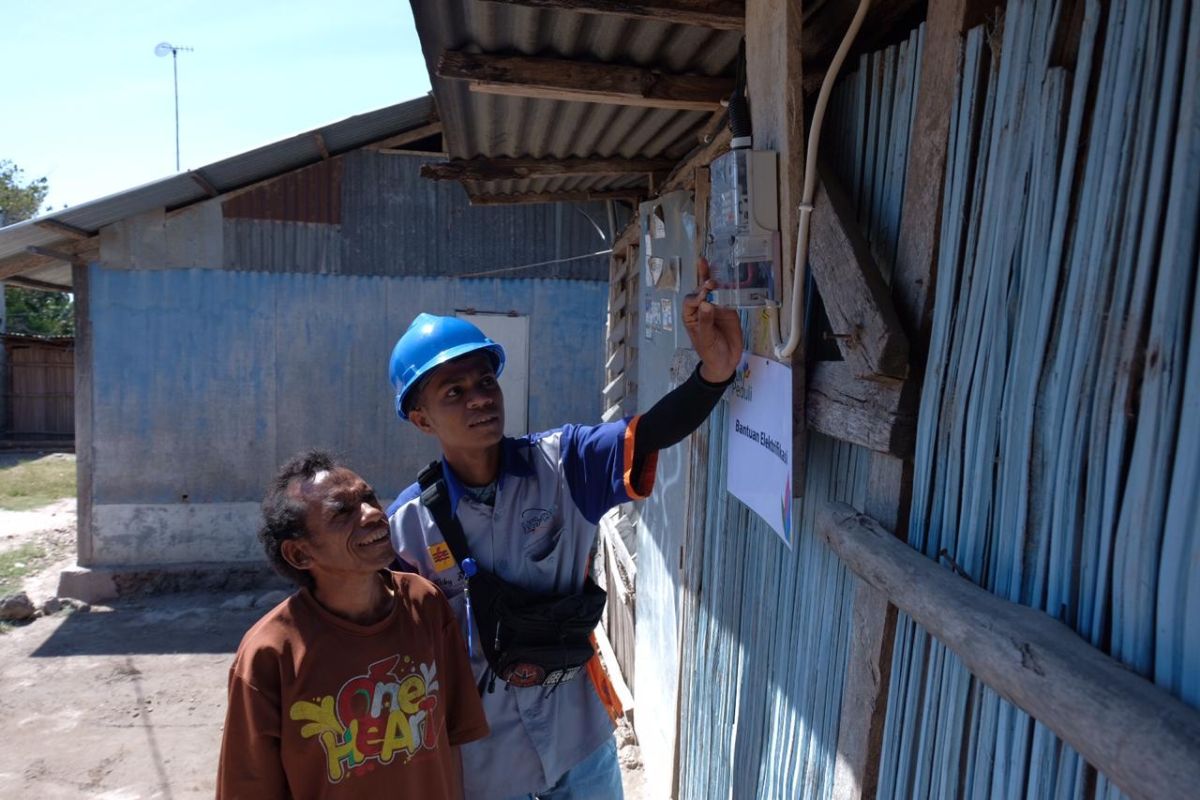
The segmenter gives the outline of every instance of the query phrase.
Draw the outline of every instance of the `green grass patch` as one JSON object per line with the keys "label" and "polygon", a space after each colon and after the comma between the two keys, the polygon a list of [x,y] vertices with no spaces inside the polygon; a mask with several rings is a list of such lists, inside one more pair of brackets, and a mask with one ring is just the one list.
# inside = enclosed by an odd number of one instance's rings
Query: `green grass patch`
{"label": "green grass patch", "polygon": [[23,578],[40,570],[49,560],[48,552],[37,543],[28,543],[0,554],[0,596],[16,593],[20,590]]}
{"label": "green grass patch", "polygon": [[46,505],[60,499],[76,496],[76,468],[74,456],[55,454],[24,462],[0,470],[0,510],[27,510]]}

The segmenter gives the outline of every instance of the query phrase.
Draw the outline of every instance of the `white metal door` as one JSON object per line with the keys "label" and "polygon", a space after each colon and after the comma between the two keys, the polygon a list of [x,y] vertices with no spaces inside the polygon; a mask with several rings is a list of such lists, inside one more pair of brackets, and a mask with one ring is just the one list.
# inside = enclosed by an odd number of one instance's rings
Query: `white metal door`
{"label": "white metal door", "polygon": [[507,313],[468,311],[459,310],[455,312],[458,317],[466,319],[481,329],[488,337],[502,346],[505,350],[506,362],[499,381],[504,393],[505,407],[505,435],[520,436],[528,432],[529,332],[529,317],[525,315],[511,315]]}

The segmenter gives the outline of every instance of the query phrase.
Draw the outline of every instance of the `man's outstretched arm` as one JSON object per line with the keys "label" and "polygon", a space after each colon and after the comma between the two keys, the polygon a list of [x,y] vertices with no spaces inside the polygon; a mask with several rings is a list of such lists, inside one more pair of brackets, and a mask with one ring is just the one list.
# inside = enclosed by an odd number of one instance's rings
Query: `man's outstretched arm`
{"label": "man's outstretched arm", "polygon": [[708,264],[702,258],[698,263],[699,284],[696,292],[687,296],[683,308],[683,322],[693,346],[701,358],[701,363],[687,380],[662,398],[639,419],[634,435],[633,476],[642,475],[646,458],[656,452],[676,444],[697,429],[709,415],[734,377],[743,352],[743,341],[739,315],[734,309],[715,306],[703,298],[716,286],[709,276]]}

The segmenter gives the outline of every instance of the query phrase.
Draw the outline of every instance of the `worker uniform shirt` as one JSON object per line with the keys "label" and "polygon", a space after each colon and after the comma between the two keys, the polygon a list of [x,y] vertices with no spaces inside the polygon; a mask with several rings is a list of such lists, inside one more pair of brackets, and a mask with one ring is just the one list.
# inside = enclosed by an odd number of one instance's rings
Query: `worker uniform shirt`
{"label": "worker uniform shirt", "polygon": [[[595,544],[598,520],[612,506],[643,497],[652,488],[656,456],[647,457],[638,477],[633,476],[633,439],[637,418],[592,426],[568,425],[559,430],[502,440],[500,469],[493,506],[476,501],[446,463],[443,467],[451,508],[462,525],[470,553],[479,566],[520,587],[549,595],[581,592]],[[612,732],[612,722],[590,678],[582,670],[575,679],[555,687],[515,687],[496,679],[495,690],[482,696],[491,735],[462,747],[464,787],[468,799],[505,798],[546,789],[605,742]],[[444,590],[464,632],[468,632],[464,576],[414,483],[388,508],[393,545],[400,557]],[[476,630],[472,630],[471,664],[477,681],[488,668]]]}

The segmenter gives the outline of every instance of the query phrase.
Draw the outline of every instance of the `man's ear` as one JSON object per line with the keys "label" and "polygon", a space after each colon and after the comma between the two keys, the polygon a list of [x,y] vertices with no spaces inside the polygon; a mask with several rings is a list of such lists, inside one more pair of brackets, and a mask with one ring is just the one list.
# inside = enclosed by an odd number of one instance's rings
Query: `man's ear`
{"label": "man's ear", "polygon": [[408,413],[408,420],[424,433],[432,435],[434,432],[428,416],[420,407],[412,407]]}
{"label": "man's ear", "polygon": [[312,559],[308,551],[305,540],[301,539],[287,539],[280,544],[280,552],[285,561],[295,569],[304,571],[311,569]]}

